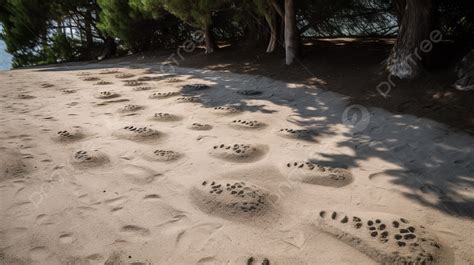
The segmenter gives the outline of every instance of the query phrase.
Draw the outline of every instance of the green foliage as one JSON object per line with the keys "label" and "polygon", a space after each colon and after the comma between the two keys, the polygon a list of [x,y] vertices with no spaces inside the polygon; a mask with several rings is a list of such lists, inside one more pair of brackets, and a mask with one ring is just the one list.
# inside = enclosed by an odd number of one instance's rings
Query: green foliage
{"label": "green foliage", "polygon": [[67,37],[64,33],[58,33],[53,36],[52,41],[52,45],[46,49],[46,54],[48,54],[48,63],[52,63],[65,61],[69,61],[75,58],[77,51],[78,45],[77,41]]}
{"label": "green foliage", "polygon": [[197,28],[204,29],[212,23],[212,18],[213,12],[215,12],[227,5],[230,2],[226,0],[160,0],[162,3],[165,9],[187,23]]}
{"label": "green foliage", "polygon": [[[95,49],[105,46],[106,40],[110,46],[111,37],[119,41],[126,50],[139,51],[180,45],[185,40],[190,38],[195,28],[206,30],[208,38],[241,44],[247,41],[265,43],[268,39],[268,21],[280,25],[281,19],[272,6],[272,0],[46,0],[0,0],[0,23],[4,26],[0,36],[6,43],[7,51],[13,55],[15,67],[40,63],[46,63],[90,58],[103,53]],[[302,37],[361,36],[384,36],[396,34],[398,29],[393,7],[393,0],[295,0],[296,6],[297,27]],[[432,0],[439,4],[437,19],[444,36],[473,43],[474,19],[474,8],[469,0]],[[284,0],[274,0],[282,9]]]}
{"label": "green foliage", "polygon": [[1,5],[0,21],[3,25],[3,31],[0,36],[6,43],[8,52],[14,53],[18,50],[25,49],[35,49],[37,45],[44,41],[46,37],[48,29],[47,21],[50,14],[50,5],[47,1],[37,0],[2,0]]}
{"label": "green foliage", "polygon": [[159,2],[131,0],[97,0],[101,9],[100,16],[100,21],[97,28],[109,35],[117,38],[121,40],[125,46],[134,51],[140,51],[149,49],[152,47],[166,46],[168,39],[162,37],[167,34],[172,35],[171,29],[179,27],[179,21],[163,9]]}

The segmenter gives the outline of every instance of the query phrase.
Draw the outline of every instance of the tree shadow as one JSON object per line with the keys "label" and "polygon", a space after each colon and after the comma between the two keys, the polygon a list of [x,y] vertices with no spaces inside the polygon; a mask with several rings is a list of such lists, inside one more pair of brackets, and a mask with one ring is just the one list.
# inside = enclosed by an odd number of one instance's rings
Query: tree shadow
{"label": "tree shadow", "polygon": [[[357,126],[363,117],[356,117],[355,121],[344,120],[344,116],[351,104],[346,96],[313,87],[285,83],[259,76],[244,75],[206,70],[178,68],[178,74],[190,74],[195,77],[212,83],[212,88],[194,91],[186,90],[183,95],[202,97],[202,108],[211,108],[230,105],[239,107],[246,112],[269,114],[280,111],[274,106],[283,106],[291,110],[291,115],[283,118],[292,126],[317,132],[310,141],[317,142],[330,136],[338,136],[337,147],[351,150],[351,152],[335,154],[322,149],[318,151],[319,158],[310,161],[326,166],[339,167],[351,169],[359,167],[359,163],[375,158],[397,166],[398,169],[386,169],[369,176],[370,180],[384,178],[396,186],[403,186],[408,192],[402,193],[406,198],[421,205],[433,208],[449,214],[461,217],[474,218],[474,198],[470,197],[474,189],[474,152],[472,152],[474,141],[470,135],[455,132],[436,122],[410,115],[396,115],[379,108],[367,108],[369,123],[363,128]],[[157,65],[136,64],[130,68],[147,68],[153,71],[160,71]],[[240,95],[236,91],[252,89],[262,92],[258,95]],[[100,66],[80,65],[70,69],[78,70],[93,69],[105,66],[101,64]],[[52,69],[54,71],[64,71],[64,67]],[[437,200],[427,200],[426,197],[435,197]],[[45,68],[38,71],[50,71]]]}
{"label": "tree shadow", "polygon": [[[370,121],[365,128],[357,128],[343,120],[344,113],[352,106],[347,97],[323,90],[288,84],[261,77],[195,70],[190,70],[196,77],[211,81],[214,87],[210,90],[187,92],[187,94],[204,98],[202,105],[206,108],[228,105],[236,105],[248,112],[275,113],[274,105],[285,106],[291,109],[293,114],[283,119],[299,128],[316,131],[317,133],[312,141],[316,142],[325,137],[337,135],[343,139],[336,145],[341,148],[350,149],[352,154],[336,154],[322,150],[317,153],[321,159],[313,159],[309,161],[325,166],[348,168],[358,168],[360,162],[375,158],[397,165],[398,169],[386,169],[377,173],[377,178],[384,178],[396,186],[407,187],[409,191],[402,194],[413,202],[456,216],[474,218],[474,199],[467,194],[472,194],[474,186],[474,141],[470,135],[456,132],[437,122],[410,115],[395,115],[378,108],[367,108]],[[239,89],[253,89],[264,92],[257,96],[240,96],[235,92]],[[426,200],[433,196],[436,200]]]}

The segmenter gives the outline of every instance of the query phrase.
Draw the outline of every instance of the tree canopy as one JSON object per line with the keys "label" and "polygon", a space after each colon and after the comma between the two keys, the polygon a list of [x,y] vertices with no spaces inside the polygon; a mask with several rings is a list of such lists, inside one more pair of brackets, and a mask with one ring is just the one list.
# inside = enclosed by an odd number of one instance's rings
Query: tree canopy
{"label": "tree canopy", "polygon": [[[389,60],[389,64],[400,70],[398,60],[405,60],[403,56],[399,56],[406,48],[409,53],[426,35],[426,31],[437,28],[442,32],[444,37],[463,41],[472,47],[474,24],[474,8],[469,1],[457,0],[418,0],[414,1],[396,0],[195,0],[0,0],[0,22],[3,26],[0,38],[4,40],[7,46],[7,51],[13,55],[15,67],[45,63],[97,58],[107,46],[110,52],[104,54],[111,55],[115,52],[115,45],[121,53],[155,50],[179,46],[199,30],[203,35],[203,47],[206,53],[215,52],[221,42],[242,47],[262,47],[262,52],[272,53],[276,50],[292,46],[286,53],[295,51],[294,56],[298,56],[299,39],[354,36],[361,37],[404,37],[404,41],[398,41]],[[429,16],[419,16],[427,5],[431,7]],[[403,31],[403,22],[415,29],[409,32]],[[284,46],[290,39],[294,44]],[[416,23],[410,18],[419,18]]]}

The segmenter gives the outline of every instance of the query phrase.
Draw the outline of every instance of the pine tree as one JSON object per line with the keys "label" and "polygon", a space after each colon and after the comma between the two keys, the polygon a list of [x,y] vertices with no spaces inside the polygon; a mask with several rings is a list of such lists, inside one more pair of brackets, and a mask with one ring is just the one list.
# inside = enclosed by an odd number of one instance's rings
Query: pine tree
{"label": "pine tree", "polygon": [[[226,0],[160,0],[166,10],[175,15],[192,26],[202,30],[205,43],[206,53],[209,54],[214,52],[216,46],[212,30],[213,13],[230,3]],[[152,0],[145,0],[150,1]]]}
{"label": "pine tree", "polygon": [[118,38],[124,42],[124,44],[134,51],[139,51],[148,49],[150,47],[153,37],[154,32],[158,25],[157,22],[152,19],[145,14],[131,7],[128,0],[98,0],[98,4],[101,9],[100,14],[100,21],[98,24],[98,28],[110,36]]}

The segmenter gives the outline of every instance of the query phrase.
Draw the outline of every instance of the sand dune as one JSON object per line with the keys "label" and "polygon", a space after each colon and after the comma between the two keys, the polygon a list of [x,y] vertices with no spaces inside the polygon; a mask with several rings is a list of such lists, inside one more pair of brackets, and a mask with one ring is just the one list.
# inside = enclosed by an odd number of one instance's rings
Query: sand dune
{"label": "sand dune", "polygon": [[0,264],[362,264],[418,262],[426,264],[468,264],[474,262],[474,200],[474,139],[435,122],[412,116],[393,115],[381,109],[367,108],[367,122],[362,129],[343,121],[350,104],[343,96],[313,87],[285,83],[261,77],[205,70],[177,68],[174,74],[159,73],[159,65],[131,64],[127,67],[103,64],[80,65],[1,72],[0,187]]}

